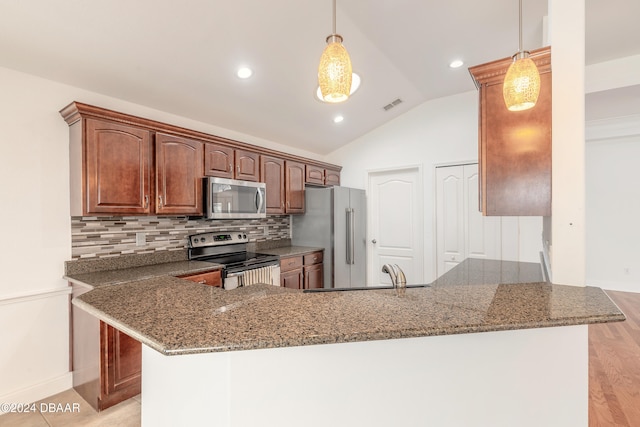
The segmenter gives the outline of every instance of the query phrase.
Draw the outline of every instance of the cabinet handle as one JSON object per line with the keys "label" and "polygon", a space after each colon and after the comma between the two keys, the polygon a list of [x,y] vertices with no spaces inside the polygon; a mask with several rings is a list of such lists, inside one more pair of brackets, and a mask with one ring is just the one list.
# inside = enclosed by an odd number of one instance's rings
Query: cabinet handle
{"label": "cabinet handle", "polygon": [[238,175],[240,172],[240,168],[238,164],[236,167],[236,171]]}
{"label": "cabinet handle", "polygon": [[205,284],[206,286],[207,282],[206,280],[202,280],[197,283],[201,284]]}
{"label": "cabinet handle", "polygon": [[159,207],[162,208],[163,206],[163,199],[162,195],[159,195]]}
{"label": "cabinet handle", "polygon": [[148,208],[149,204],[149,197],[150,196],[146,195],[144,197],[144,207],[145,209]]}
{"label": "cabinet handle", "polygon": [[287,201],[287,208],[290,208],[290,201]]}

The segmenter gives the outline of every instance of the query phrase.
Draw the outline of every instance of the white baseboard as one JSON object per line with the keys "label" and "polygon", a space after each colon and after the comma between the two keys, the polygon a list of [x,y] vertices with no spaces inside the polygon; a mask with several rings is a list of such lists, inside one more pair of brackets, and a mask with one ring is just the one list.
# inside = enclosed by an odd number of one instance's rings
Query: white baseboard
{"label": "white baseboard", "polygon": [[[4,395],[0,397],[0,403],[6,403],[25,404],[39,401],[48,397],[72,388],[72,372],[67,373],[62,375]],[[0,410],[0,414],[5,413]]]}
{"label": "white baseboard", "polygon": [[624,292],[640,293],[640,283],[628,282],[619,282],[607,280],[587,279],[586,281],[588,286],[592,286],[599,287],[605,290],[619,291]]}

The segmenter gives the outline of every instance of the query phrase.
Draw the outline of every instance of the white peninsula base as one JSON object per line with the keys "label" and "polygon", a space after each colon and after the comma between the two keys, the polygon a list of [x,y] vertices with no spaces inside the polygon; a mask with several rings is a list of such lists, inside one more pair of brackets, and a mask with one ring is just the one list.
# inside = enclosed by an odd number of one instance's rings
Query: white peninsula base
{"label": "white peninsula base", "polygon": [[588,423],[588,326],[572,326],[388,340],[242,351],[165,356],[143,344],[142,391],[142,426],[228,426],[239,427],[272,426],[369,426],[453,426],[586,427]]}

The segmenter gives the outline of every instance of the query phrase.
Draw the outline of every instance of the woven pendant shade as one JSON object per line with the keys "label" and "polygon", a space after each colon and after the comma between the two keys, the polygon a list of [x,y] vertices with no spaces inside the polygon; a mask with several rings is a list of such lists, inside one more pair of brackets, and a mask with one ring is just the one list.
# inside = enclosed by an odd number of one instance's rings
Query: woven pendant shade
{"label": "woven pendant shade", "polygon": [[506,74],[503,87],[503,97],[508,110],[513,111],[522,111],[534,107],[537,101],[540,90],[540,76],[537,68],[534,62],[528,57],[524,57],[516,60],[511,64]]}
{"label": "woven pendant shade", "polygon": [[341,42],[343,38],[335,33],[327,38],[327,45],[322,54],[318,70],[318,82],[323,99],[327,102],[334,103],[342,102],[348,99],[350,93],[352,80],[352,68],[350,58],[346,49]]}

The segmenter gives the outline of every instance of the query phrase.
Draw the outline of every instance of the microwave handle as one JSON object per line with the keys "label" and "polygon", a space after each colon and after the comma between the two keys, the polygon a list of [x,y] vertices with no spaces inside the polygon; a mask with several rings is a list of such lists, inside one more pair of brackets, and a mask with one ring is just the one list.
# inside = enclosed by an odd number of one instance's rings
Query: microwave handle
{"label": "microwave handle", "polygon": [[256,195],[256,208],[258,213],[261,212],[264,201],[264,198],[262,192],[260,188],[257,188]]}

